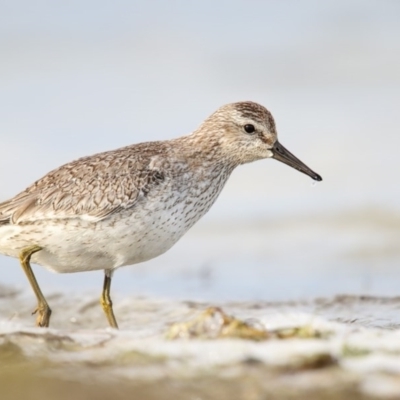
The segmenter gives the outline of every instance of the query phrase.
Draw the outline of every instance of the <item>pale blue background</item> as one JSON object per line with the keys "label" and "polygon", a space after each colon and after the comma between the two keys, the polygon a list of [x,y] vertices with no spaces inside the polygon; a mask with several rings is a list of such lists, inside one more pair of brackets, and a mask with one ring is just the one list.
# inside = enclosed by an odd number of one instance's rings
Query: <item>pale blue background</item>
{"label": "pale blue background", "polygon": [[[337,293],[400,294],[400,235],[399,176],[400,116],[400,2],[356,0],[214,1],[188,2],[182,1],[0,1],[0,200],[6,200],[54,167],[78,157],[144,140],[166,139],[188,133],[221,104],[241,100],[255,100],[267,106],[274,114],[282,143],[325,178],[321,184],[312,187],[310,179],[273,160],[262,161],[238,169],[210,213],[167,254],[147,263],[117,271],[113,285],[116,292],[197,299],[284,299],[328,295]],[[57,290],[101,290],[102,273],[54,275],[36,266],[38,280],[46,293]],[[27,289],[27,283],[17,261],[0,256],[0,282]]]}

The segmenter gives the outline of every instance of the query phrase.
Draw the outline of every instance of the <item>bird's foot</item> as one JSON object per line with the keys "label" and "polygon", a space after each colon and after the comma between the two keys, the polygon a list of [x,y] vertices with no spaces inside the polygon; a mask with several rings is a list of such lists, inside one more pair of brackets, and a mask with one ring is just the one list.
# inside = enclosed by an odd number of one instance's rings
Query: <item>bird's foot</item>
{"label": "bird's foot", "polygon": [[49,327],[51,314],[52,312],[48,304],[39,304],[37,308],[32,312],[32,315],[37,314],[36,321],[36,326],[41,327]]}

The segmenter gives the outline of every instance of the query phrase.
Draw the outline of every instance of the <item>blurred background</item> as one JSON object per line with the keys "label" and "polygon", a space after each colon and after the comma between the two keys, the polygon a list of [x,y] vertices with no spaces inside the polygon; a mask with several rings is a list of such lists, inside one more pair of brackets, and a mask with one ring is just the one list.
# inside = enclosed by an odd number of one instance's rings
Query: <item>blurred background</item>
{"label": "blurred background", "polygon": [[[269,108],[276,120],[281,143],[323,177],[324,181],[316,185],[307,177],[271,159],[244,166],[235,171],[222,194],[210,212],[169,252],[149,262],[119,270],[113,281],[113,292],[197,300],[275,300],[307,298],[342,293],[400,295],[400,222],[399,187],[400,23],[400,1],[336,0],[269,1],[243,0],[189,2],[185,1],[70,1],[66,2],[28,1],[0,2],[0,201],[8,199],[53,168],[79,157],[142,141],[166,139],[189,133],[206,117],[222,104],[243,100],[257,101]],[[100,293],[103,277],[102,272],[56,275],[35,266],[37,278],[44,292],[65,291],[91,291]],[[17,260],[0,256],[0,283],[30,290]]]}

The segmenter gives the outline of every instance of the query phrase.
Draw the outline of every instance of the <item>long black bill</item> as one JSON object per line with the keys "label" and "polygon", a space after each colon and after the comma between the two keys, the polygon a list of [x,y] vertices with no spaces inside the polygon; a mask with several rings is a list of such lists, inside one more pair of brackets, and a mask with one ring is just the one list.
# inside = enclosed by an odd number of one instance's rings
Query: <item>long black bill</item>
{"label": "long black bill", "polygon": [[276,141],[273,148],[271,150],[273,153],[273,158],[286,164],[305,174],[309,176],[314,180],[318,181],[322,181],[322,177],[318,174],[313,171],[291,153],[277,141]]}

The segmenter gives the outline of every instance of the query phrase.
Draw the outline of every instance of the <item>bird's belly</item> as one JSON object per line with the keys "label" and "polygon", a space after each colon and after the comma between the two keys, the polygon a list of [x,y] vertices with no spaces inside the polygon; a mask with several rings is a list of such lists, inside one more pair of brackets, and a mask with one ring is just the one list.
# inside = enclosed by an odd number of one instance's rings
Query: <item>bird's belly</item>
{"label": "bird's belly", "polygon": [[64,273],[106,269],[112,269],[145,261],[161,255],[175,244],[200,216],[195,220],[191,218],[191,214],[177,206],[167,210],[155,209],[141,209],[114,215],[109,218],[95,223],[79,219],[38,221],[29,225],[9,225],[0,228],[0,253],[16,257],[22,249],[34,245],[39,245],[43,249],[32,256],[32,262],[43,266],[55,272]]}

